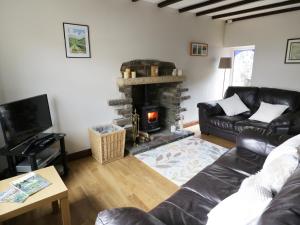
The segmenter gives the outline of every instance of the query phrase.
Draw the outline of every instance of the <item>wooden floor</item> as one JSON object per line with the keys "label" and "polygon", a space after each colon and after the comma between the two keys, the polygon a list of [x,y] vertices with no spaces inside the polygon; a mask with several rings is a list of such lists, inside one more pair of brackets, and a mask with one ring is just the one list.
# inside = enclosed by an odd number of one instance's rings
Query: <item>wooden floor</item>
{"label": "wooden floor", "polygon": [[[154,171],[150,168],[134,157],[130,156],[103,166],[98,164],[94,159],[90,157],[70,162],[70,175],[64,180],[69,189],[69,197],[72,222],[73,225],[90,225],[94,224],[97,213],[104,209],[119,207],[129,207],[127,206],[137,207],[148,211],[177,191],[179,187],[174,184]],[[47,206],[37,210],[20,216],[5,223],[11,225],[50,225],[61,224],[59,214],[52,214],[51,206]],[[202,135],[198,137],[228,148],[233,147],[233,143],[213,136],[208,136]]]}

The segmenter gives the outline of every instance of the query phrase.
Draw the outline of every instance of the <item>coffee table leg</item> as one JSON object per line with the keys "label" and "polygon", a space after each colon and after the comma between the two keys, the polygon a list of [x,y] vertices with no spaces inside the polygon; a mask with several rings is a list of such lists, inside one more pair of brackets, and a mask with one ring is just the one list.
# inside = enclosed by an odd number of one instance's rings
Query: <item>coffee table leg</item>
{"label": "coffee table leg", "polygon": [[54,214],[58,212],[59,212],[59,202],[58,201],[54,201],[53,203],[52,201],[52,211]]}
{"label": "coffee table leg", "polygon": [[71,225],[70,213],[68,199],[66,196],[66,198],[60,199],[60,206],[62,219],[63,225]]}

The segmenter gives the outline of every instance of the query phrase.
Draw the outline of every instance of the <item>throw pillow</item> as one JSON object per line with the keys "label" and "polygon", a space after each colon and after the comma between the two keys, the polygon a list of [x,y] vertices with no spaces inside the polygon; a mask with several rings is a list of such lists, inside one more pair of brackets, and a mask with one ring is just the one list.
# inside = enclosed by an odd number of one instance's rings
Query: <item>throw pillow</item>
{"label": "throw pillow", "polygon": [[263,102],[261,102],[261,104],[259,108],[256,113],[255,113],[248,119],[253,120],[255,120],[267,123],[269,123],[273,120],[281,115],[289,106],[285,105],[276,105]]}
{"label": "throw pillow", "polygon": [[261,172],[262,177],[262,181],[264,185],[265,186],[275,194],[279,193],[282,188],[288,179],[294,172],[298,166],[299,157],[297,152],[293,153],[295,154],[285,154],[280,157],[276,158],[269,163],[265,165],[264,166]]}
{"label": "throw pillow", "polygon": [[280,145],[281,146],[289,146],[293,147],[298,148],[300,147],[300,134],[297,135],[289,139]]}
{"label": "throw pillow", "polygon": [[224,111],[227,116],[233,116],[249,111],[249,108],[245,105],[237,94],[234,94],[233,96],[219,101],[217,102],[221,107]]}
{"label": "throw pillow", "polygon": [[222,225],[226,224],[235,225],[252,225],[256,224],[259,218],[262,214],[272,199],[272,194],[267,188],[263,187],[259,182],[255,181],[259,178],[258,175],[253,175],[248,178],[244,180],[239,191],[223,200],[215,207],[209,212],[207,225]]}
{"label": "throw pillow", "polygon": [[274,149],[267,157],[264,163],[263,167],[261,171],[262,175],[262,182],[275,194],[279,192],[287,180],[294,172],[298,166],[300,157],[300,135],[298,135],[288,140]]}

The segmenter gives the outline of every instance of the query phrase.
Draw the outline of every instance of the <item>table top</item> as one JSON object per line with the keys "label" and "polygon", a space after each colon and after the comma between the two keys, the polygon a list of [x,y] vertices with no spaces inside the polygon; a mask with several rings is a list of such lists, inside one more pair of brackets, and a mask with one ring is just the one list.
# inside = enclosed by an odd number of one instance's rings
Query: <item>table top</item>
{"label": "table top", "polygon": [[[61,199],[67,197],[68,193],[68,189],[67,188],[60,177],[54,166],[49,167],[34,171],[36,173],[40,175],[49,181],[51,185],[40,191],[34,194],[27,199],[26,199],[24,203],[0,203],[0,222],[19,215],[39,207],[47,203],[50,203],[56,200]],[[0,192],[4,191],[9,187],[11,182],[25,175],[21,175],[4,180],[0,181]]]}

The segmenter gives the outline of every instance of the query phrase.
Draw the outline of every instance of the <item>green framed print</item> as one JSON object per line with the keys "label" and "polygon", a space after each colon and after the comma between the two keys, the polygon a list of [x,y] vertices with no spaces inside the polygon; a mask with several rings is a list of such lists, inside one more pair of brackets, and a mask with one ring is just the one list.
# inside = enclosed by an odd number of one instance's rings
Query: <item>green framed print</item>
{"label": "green framed print", "polygon": [[89,35],[89,27],[90,26],[86,25],[67,23],[63,23],[64,33],[65,44],[66,56],[68,58],[91,58],[90,44]]}
{"label": "green framed print", "polygon": [[295,63],[299,64],[300,62],[300,38],[295,38],[293,39],[288,39],[287,44],[285,60],[286,65],[287,64],[295,64]]}

